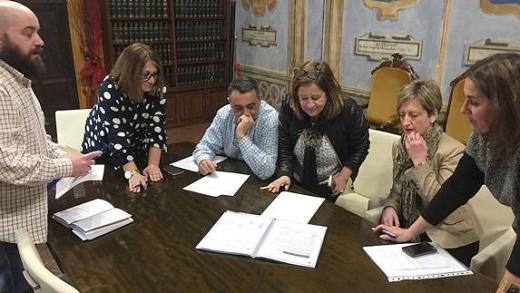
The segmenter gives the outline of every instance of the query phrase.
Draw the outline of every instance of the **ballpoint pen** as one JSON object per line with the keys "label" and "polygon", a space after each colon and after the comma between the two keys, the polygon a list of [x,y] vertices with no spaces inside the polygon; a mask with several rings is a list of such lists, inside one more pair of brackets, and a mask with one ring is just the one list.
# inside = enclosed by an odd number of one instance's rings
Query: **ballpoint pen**
{"label": "ballpoint pen", "polygon": [[387,235],[393,239],[396,239],[398,236],[395,234],[387,230],[383,229],[380,232]]}
{"label": "ballpoint pen", "polygon": [[[146,182],[147,186],[152,184],[152,180],[148,178]],[[133,188],[142,187],[142,184],[140,183],[135,185],[134,184]]]}
{"label": "ballpoint pen", "polygon": [[60,178],[56,178],[49,183],[47,185],[47,190],[51,190],[57,183],[61,178],[60,176]]}
{"label": "ballpoint pen", "polygon": [[[103,144],[96,149],[93,151],[101,151],[103,155],[103,153],[108,149],[108,146],[105,144]],[[97,156],[93,158],[91,159],[94,160],[95,160],[99,158],[100,157],[102,156],[100,155],[101,156]]]}

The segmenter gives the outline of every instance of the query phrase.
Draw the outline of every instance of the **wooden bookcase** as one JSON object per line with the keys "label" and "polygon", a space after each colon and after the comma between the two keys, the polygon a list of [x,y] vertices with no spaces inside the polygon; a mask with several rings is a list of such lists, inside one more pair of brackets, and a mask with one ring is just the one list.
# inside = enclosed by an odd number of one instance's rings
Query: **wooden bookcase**
{"label": "wooden bookcase", "polygon": [[126,46],[137,41],[148,44],[161,56],[163,63],[163,72],[168,86],[167,95],[167,128],[211,121],[218,109],[226,103],[226,89],[232,77],[232,62],[234,30],[234,1],[225,0],[104,0],[102,13],[104,54],[106,70],[110,71],[117,57]]}

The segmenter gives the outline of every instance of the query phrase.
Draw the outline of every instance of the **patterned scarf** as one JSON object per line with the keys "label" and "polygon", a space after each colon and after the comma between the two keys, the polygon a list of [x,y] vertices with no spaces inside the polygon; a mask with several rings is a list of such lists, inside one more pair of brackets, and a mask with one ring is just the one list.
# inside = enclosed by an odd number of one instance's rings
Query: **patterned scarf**
{"label": "patterned scarf", "polygon": [[303,122],[304,128],[301,133],[302,140],[305,146],[303,167],[302,182],[303,186],[312,190],[318,185],[318,181],[316,159],[316,152],[318,152],[321,147],[322,139],[326,129],[327,120],[320,116],[314,124],[311,122],[309,117],[305,117]]}
{"label": "patterned scarf", "polygon": [[[422,205],[422,200],[418,192],[417,187],[414,182],[406,177],[404,172],[413,166],[413,164],[407,153],[404,140],[405,136],[403,135],[400,143],[397,149],[397,153],[395,161],[397,168],[397,178],[401,183],[401,196],[400,207],[402,214],[401,226],[404,228],[408,228],[419,216],[424,207]],[[432,159],[437,151],[439,142],[443,133],[443,131],[441,127],[437,125],[433,125],[424,136],[428,149],[427,154],[427,162],[431,162]]]}

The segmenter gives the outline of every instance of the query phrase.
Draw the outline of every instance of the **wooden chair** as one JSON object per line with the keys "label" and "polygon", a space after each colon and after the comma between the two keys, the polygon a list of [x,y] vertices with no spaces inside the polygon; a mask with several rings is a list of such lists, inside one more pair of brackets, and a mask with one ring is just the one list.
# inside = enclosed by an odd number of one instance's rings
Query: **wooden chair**
{"label": "wooden chair", "polygon": [[399,123],[399,118],[396,112],[397,96],[401,89],[419,76],[414,71],[412,66],[404,60],[400,54],[392,54],[393,59],[384,61],[372,71],[372,83],[369,100],[368,104],[361,107],[366,108],[366,116],[371,128],[387,131],[400,134],[401,130]]}
{"label": "wooden chair", "polygon": [[450,82],[451,90],[450,97],[446,114],[446,118],[444,126],[444,130],[447,134],[460,141],[461,143],[466,144],[468,138],[472,131],[468,119],[464,114],[460,113],[461,107],[465,99],[464,92],[463,92],[465,76],[461,75]]}
{"label": "wooden chair", "polygon": [[45,267],[37,251],[36,247],[32,238],[25,229],[20,229],[16,231],[16,238],[17,244],[24,269],[23,275],[28,283],[35,292],[40,293],[79,293],[79,291],[55,275]]}

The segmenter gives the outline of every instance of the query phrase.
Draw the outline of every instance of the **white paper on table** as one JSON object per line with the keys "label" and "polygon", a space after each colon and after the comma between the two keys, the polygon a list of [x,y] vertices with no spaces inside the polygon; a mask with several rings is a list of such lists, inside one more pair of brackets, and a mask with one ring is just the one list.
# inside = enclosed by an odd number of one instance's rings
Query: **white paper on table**
{"label": "white paper on table", "polygon": [[186,190],[191,191],[207,195],[214,197],[221,195],[233,196],[248,178],[251,175],[248,175],[230,172],[216,171],[216,172],[209,174],[187,186],[182,189]]}
{"label": "white paper on table", "polygon": [[435,253],[413,258],[409,256],[402,251],[402,247],[413,245],[409,243],[401,244],[385,245],[362,247],[365,251],[386,276],[389,282],[408,280],[414,280],[449,277],[472,274],[472,271],[459,262],[445,250],[431,241],[430,243],[437,248],[437,252]]}
{"label": "white paper on table", "polygon": [[262,216],[279,219],[282,219],[300,223],[308,223],[325,199],[323,198],[310,196],[291,192],[283,191],[275,199],[263,212]]}
{"label": "white paper on table", "polygon": [[[194,172],[198,172],[198,167],[194,161],[193,156],[188,157],[172,163],[169,165],[172,165],[178,168],[179,168]],[[227,159],[227,157],[219,156],[215,156],[212,160],[217,164]]]}
{"label": "white paper on table", "polygon": [[104,171],[104,167],[103,163],[98,165],[92,165],[90,171],[87,175],[79,177],[64,177],[59,180],[56,184],[56,191],[55,198],[58,199],[68,191],[78,184],[83,182],[90,181],[100,181],[103,179]]}

